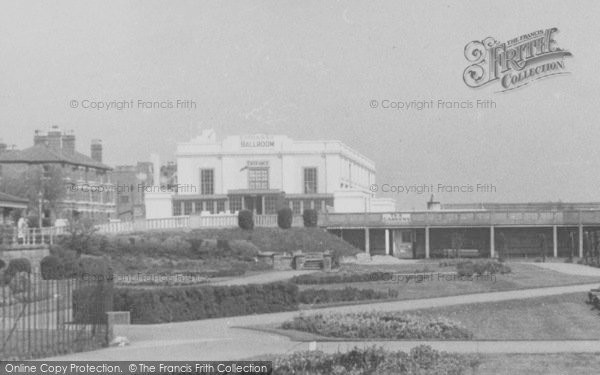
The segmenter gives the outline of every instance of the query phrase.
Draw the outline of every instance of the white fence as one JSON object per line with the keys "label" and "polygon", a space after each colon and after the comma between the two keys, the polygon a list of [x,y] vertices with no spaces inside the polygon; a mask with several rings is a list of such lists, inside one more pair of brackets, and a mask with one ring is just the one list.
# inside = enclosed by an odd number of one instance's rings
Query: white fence
{"label": "white fence", "polygon": [[[151,219],[145,219],[133,221],[115,222],[106,223],[97,225],[98,233],[107,234],[127,233],[140,231],[157,230],[184,229],[213,228],[234,228],[238,226],[238,216],[235,214],[218,214],[216,215],[203,215],[179,216],[167,218]],[[57,236],[69,233],[67,227],[58,227],[28,228],[23,238],[19,238],[16,228],[9,232],[5,232],[2,238],[2,244],[17,245],[53,244]],[[255,227],[277,227],[277,215],[255,215],[254,218]],[[303,226],[302,217],[295,215],[292,226],[299,227]]]}

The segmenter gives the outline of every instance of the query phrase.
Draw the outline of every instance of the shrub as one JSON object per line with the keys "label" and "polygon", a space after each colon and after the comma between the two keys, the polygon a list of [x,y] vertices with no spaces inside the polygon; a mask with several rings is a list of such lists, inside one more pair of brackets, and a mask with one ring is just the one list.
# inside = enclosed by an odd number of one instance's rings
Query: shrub
{"label": "shrub", "polygon": [[239,227],[245,230],[251,230],[254,228],[254,224],[253,215],[251,211],[247,210],[240,210],[238,214],[238,223]]}
{"label": "shrub", "polygon": [[355,348],[349,351],[329,354],[319,351],[297,352],[290,354],[275,357],[273,361],[273,374],[281,375],[302,374],[325,375],[339,375],[343,374],[352,375],[364,374],[393,375],[451,374],[460,375],[471,373],[476,373],[481,361],[477,355],[466,355],[437,351],[426,345],[420,345],[415,347],[408,353],[400,351],[395,352],[387,351],[380,347]]}
{"label": "shrub", "polygon": [[92,280],[85,285],[73,290],[72,296],[73,310],[73,319],[75,323],[84,324],[105,324],[107,320],[106,312],[113,311],[113,296],[114,290],[112,281],[103,280],[99,281]]}
{"label": "shrub", "polygon": [[6,265],[6,263],[2,260],[0,258],[0,270],[4,268]]}
{"label": "shrub", "polygon": [[8,267],[4,270],[3,279],[4,284],[9,284],[12,279],[16,274],[20,272],[31,273],[31,265],[28,259],[24,258],[17,258],[9,261]]}
{"label": "shrub", "polygon": [[113,271],[108,262],[108,261],[103,258],[97,258],[87,257],[85,258],[81,258],[79,262],[77,272],[78,272],[78,276],[82,278],[87,281],[113,281]]}
{"label": "shrub", "polygon": [[283,229],[287,229],[291,228],[293,219],[293,213],[290,207],[285,207],[278,210],[277,219],[278,226]]}
{"label": "shrub", "polygon": [[63,271],[63,267],[61,262],[59,258],[53,255],[50,255],[43,258],[40,263],[40,267],[42,278],[45,280],[56,280],[64,278]]}
{"label": "shrub", "polygon": [[306,304],[321,304],[352,301],[377,300],[395,298],[399,295],[398,290],[389,288],[387,291],[377,291],[370,289],[362,289],[351,287],[346,287],[342,289],[307,289],[300,292],[299,297],[299,302]]}
{"label": "shrub", "polygon": [[398,312],[388,312],[373,311],[357,313],[340,313],[316,314],[308,316],[301,315],[282,324],[281,328],[297,330],[332,337],[340,338],[385,339],[472,339],[472,333],[458,323],[444,318],[431,319]]}
{"label": "shrub", "polygon": [[143,324],[184,321],[251,314],[298,310],[298,286],[285,282],[268,284],[256,284],[233,286],[196,286],[174,287],[160,287],[147,289],[133,288],[119,288],[115,289],[114,309],[118,311],[130,311],[132,323]]}
{"label": "shrub", "polygon": [[316,227],[318,223],[318,214],[316,210],[312,209],[305,209],[303,213],[303,223],[305,227]]}
{"label": "shrub", "polygon": [[471,262],[473,261],[460,262],[456,264],[457,274],[460,276],[470,277],[474,275],[495,274],[497,273],[504,274],[512,272],[510,268],[502,263],[495,261],[489,260],[487,261],[483,261]]}

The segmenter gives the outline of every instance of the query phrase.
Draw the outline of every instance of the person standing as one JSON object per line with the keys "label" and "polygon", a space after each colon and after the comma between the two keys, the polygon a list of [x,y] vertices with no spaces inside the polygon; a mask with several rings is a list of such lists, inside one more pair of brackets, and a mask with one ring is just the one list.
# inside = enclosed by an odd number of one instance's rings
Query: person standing
{"label": "person standing", "polygon": [[22,214],[17,223],[17,235],[18,243],[23,245],[26,241],[27,234],[28,228],[28,222],[24,214],[23,216]]}

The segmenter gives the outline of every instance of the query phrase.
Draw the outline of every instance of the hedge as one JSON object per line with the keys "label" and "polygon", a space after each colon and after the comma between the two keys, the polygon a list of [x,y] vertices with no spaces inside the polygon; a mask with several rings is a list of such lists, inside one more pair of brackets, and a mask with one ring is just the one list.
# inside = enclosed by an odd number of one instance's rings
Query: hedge
{"label": "hedge", "polygon": [[426,345],[419,345],[411,349],[408,353],[400,351],[387,351],[380,347],[355,348],[346,352],[338,352],[329,354],[319,351],[297,352],[275,357],[273,361],[273,375],[279,375],[306,374],[317,375],[344,374],[352,375],[359,374],[398,375],[448,374],[457,375],[476,373],[481,363],[480,355],[469,355],[443,352]]}
{"label": "hedge", "polygon": [[240,228],[247,230],[251,230],[254,228],[254,224],[253,215],[251,211],[247,210],[240,210],[238,214],[238,224]]}
{"label": "hedge", "polygon": [[116,288],[114,296],[114,310],[119,311],[131,311],[131,322],[135,324],[148,324],[196,320],[222,317],[297,310],[298,306],[298,286],[287,282],[280,282],[267,284],[255,284],[235,286],[195,286],[148,288]]}
{"label": "hedge", "polygon": [[470,277],[474,275],[494,274],[498,273],[503,274],[510,273],[511,271],[510,267],[507,266],[500,262],[494,261],[479,261],[475,262],[469,261],[461,262],[456,265],[457,274],[460,276],[466,276]]}
{"label": "hedge", "polygon": [[64,278],[63,266],[60,259],[57,256],[50,255],[43,258],[40,263],[40,267],[42,278],[45,280],[56,280]]}
{"label": "hedge", "polygon": [[395,274],[391,272],[377,271],[371,272],[347,273],[317,274],[309,274],[294,276],[290,281],[297,284],[305,284],[310,285],[343,283],[366,282],[374,282],[389,281],[393,280]]}
{"label": "hedge", "polygon": [[395,298],[397,298],[399,294],[398,290],[389,288],[387,291],[378,291],[370,289],[362,289],[350,287],[346,287],[343,289],[333,289],[329,290],[325,289],[310,289],[304,290],[299,293],[299,302],[305,304],[320,304],[353,301],[376,300]]}
{"label": "hedge", "polygon": [[106,312],[110,311],[114,311],[113,304],[113,296],[114,290],[112,281],[100,281],[98,282],[92,281],[73,290],[72,296],[73,310],[73,319],[75,323],[84,324],[105,324],[107,320]]}
{"label": "hedge", "polygon": [[312,209],[305,209],[303,213],[303,221],[304,227],[316,227],[318,223],[318,214],[316,210]]}
{"label": "hedge", "polygon": [[285,207],[280,209],[279,208],[277,215],[277,221],[279,228],[283,229],[287,229],[291,228],[293,219],[293,213],[290,207]]}

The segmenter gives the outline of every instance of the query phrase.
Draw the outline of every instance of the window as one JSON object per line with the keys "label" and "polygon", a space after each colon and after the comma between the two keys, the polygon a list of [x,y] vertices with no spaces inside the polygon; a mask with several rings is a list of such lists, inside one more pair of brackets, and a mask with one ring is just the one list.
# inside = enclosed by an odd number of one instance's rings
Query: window
{"label": "window", "polygon": [[182,214],[181,211],[181,205],[179,201],[174,201],[173,204],[173,216],[179,216]]}
{"label": "window", "polygon": [[267,195],[269,196],[265,196],[265,214],[272,214],[277,213],[277,207],[279,200],[277,196],[273,196]]}
{"label": "window", "polygon": [[249,168],[248,171],[248,188],[255,190],[264,190],[269,189],[269,168]]}
{"label": "window", "polygon": [[226,211],[225,210],[225,202],[226,201],[221,200],[217,201],[217,211],[218,213]]}
{"label": "window", "polygon": [[299,200],[295,200],[293,201],[292,202],[292,210],[294,215],[298,215],[302,214],[301,209],[300,202]]}
{"label": "window", "polygon": [[192,212],[192,202],[190,201],[185,201],[184,206],[184,215],[190,215]]}
{"label": "window", "polygon": [[233,212],[240,211],[242,208],[242,197],[240,196],[232,196],[230,199],[230,211]]}
{"label": "window", "polygon": [[119,198],[120,203],[123,204],[128,204],[129,202],[129,196],[127,195],[120,195]]}
{"label": "window", "polygon": [[204,195],[213,195],[214,193],[214,170],[212,169],[201,169],[200,173],[201,185],[201,194]]}
{"label": "window", "polygon": [[304,193],[307,194],[313,194],[317,193],[317,168],[304,168]]}
{"label": "window", "polygon": [[402,242],[405,243],[411,243],[412,241],[412,232],[408,231],[402,231]]}

